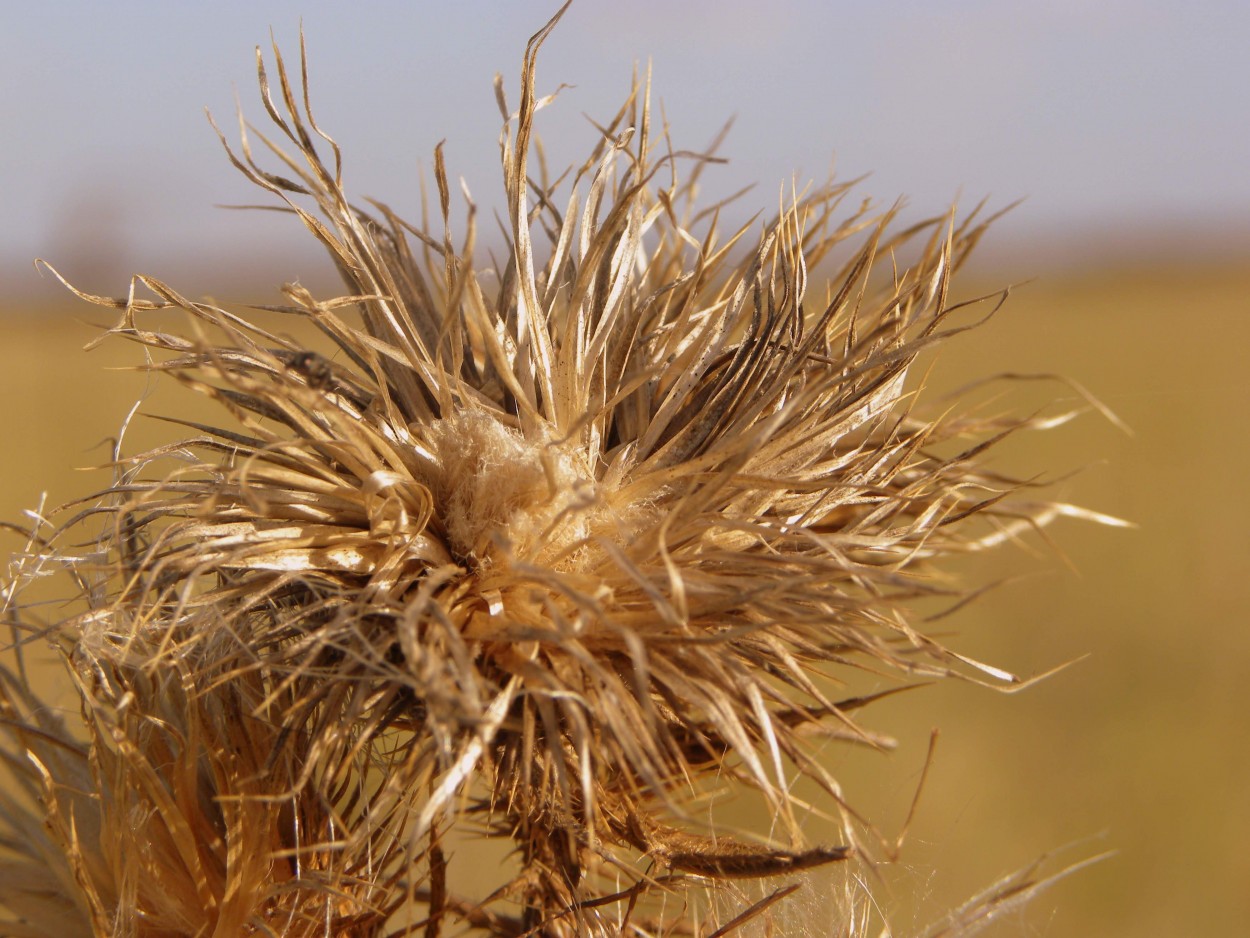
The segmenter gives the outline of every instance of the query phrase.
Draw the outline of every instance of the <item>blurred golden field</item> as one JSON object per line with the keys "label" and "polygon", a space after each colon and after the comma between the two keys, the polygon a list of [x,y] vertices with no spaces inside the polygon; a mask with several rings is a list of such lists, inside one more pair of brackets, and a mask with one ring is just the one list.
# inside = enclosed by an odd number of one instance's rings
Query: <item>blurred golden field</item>
{"label": "blurred golden field", "polygon": [[[1135,531],[1062,520],[1049,531],[1059,551],[1006,549],[968,564],[970,583],[1017,577],[944,622],[958,651],[1026,675],[1089,656],[1037,686],[1013,697],[955,684],[925,688],[877,704],[865,722],[900,738],[895,754],[829,753],[850,800],[889,834],[901,826],[920,774],[931,727],[942,728],[936,759],[899,863],[874,888],[902,936],[1055,846],[1077,842],[1056,864],[1112,849],[1115,855],[1063,882],[989,931],[989,935],[1153,936],[1242,934],[1250,920],[1250,525],[1245,407],[1250,403],[1250,263],[1127,267],[1099,273],[1050,273],[1016,291],[992,322],[942,348],[929,382],[937,390],[996,373],[1060,373],[1080,381],[1134,431],[1130,437],[1094,412],[1052,432],[1006,443],[1000,465],[1045,469],[1062,499],[1136,522]],[[46,492],[51,506],[104,486],[108,476],[74,469],[107,461],[111,437],[151,382],[141,374],[106,370],[140,361],[140,350],[116,339],[89,353],[81,351],[108,313],[68,299],[56,307],[0,310],[0,382],[6,404],[0,416],[0,519],[16,520]],[[1059,381],[1006,387],[1029,403],[1058,398],[1058,410],[1084,403]],[[176,429],[138,417],[126,449],[174,436]],[[170,414],[171,389],[158,388],[143,410]],[[803,900],[819,928],[819,896]]]}

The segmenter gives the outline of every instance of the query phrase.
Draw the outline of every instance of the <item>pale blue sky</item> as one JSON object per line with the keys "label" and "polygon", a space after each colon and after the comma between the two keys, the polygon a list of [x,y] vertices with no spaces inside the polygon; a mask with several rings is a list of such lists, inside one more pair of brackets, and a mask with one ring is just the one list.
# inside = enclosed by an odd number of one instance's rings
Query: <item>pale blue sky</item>
{"label": "pale blue sky", "polygon": [[[738,119],[724,152],[733,162],[708,176],[712,195],[759,182],[744,207],[773,207],[783,181],[824,176],[835,155],[840,176],[873,173],[860,190],[885,204],[904,194],[917,211],[938,211],[959,194],[967,205],[986,194],[998,205],[1029,197],[1002,228],[1007,241],[1125,226],[1138,237],[1195,230],[1210,222],[1250,231],[1250,5],[1244,1],[1067,0],[867,3],[579,0],[546,46],[538,68],[541,89],[572,84],[539,123],[554,164],[580,159],[594,134],[581,115],[606,116],[624,96],[633,62],[653,62],[655,95],[665,105],[678,147],[699,149],[731,114]],[[35,254],[74,263],[104,281],[136,267],[156,273],[176,258],[301,250],[306,239],[289,220],[213,208],[258,198],[225,161],[202,112],[207,105],[224,125],[232,124],[236,88],[248,116],[263,119],[254,92],[253,45],[268,42],[269,27],[292,59],[302,16],[312,63],[313,101],[320,123],[344,145],[350,194],[376,197],[415,214],[418,167],[443,138],[451,173],[464,176],[480,204],[498,206],[498,118],[491,81],[502,70],[513,98],[525,40],[558,5],[553,2],[169,2],[6,4],[0,16],[0,212],[0,266],[23,282]],[[83,285],[114,293],[125,283],[109,281]]]}

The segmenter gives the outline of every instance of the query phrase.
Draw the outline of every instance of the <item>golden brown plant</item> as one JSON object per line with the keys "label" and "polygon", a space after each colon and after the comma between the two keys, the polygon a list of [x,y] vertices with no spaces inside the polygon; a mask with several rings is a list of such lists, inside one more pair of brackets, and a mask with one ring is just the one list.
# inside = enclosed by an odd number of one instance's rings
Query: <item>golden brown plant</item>
{"label": "golden brown plant", "polygon": [[[481,267],[473,202],[458,225],[441,152],[434,154],[442,232],[408,224],[378,202],[365,209],[345,200],[340,149],[318,126],[276,51],[276,89],[257,53],[263,103],[285,144],[246,128],[233,164],[292,211],[331,253],[348,293],[324,301],[291,284],[279,312],[313,325],[325,341],[298,340],[141,276],[125,299],[78,295],[122,312],[111,332],[145,346],[153,369],[220,403],[233,426],[189,424],[193,437],[116,463],[117,481],[102,498],[17,559],[69,567],[87,611],[50,629],[82,698],[82,733],[51,717],[11,670],[0,692],[8,758],[26,794],[0,803],[9,858],[0,869],[0,900],[18,917],[5,934],[190,935],[508,935],[725,934],[764,916],[788,886],[728,909],[714,901],[721,886],[867,855],[864,829],[815,755],[830,739],[881,747],[888,742],[855,719],[870,698],[836,693],[849,668],[897,675],[899,683],[950,675],[1012,686],[1018,679],[954,653],[911,623],[909,604],[952,590],[932,574],[944,556],[987,548],[1076,508],[1022,498],[1021,485],[982,466],[984,449],[1030,420],[921,414],[905,379],[917,355],[956,332],[949,283],[987,223],[943,217],[892,233],[893,212],[835,217],[849,186],[833,183],[796,198],[762,229],[717,234],[718,207],[698,208],[694,192],[708,157],[674,152],[654,125],[646,86],[636,85],[585,162],[555,182],[534,162],[535,56],[559,15],[530,41],[515,115],[499,93],[509,234],[503,261]],[[470,830],[516,844],[511,873],[462,896],[447,883],[447,831]],[[777,827],[775,837],[732,835],[707,821],[707,800],[723,787],[757,791]],[[793,781],[814,779],[843,820],[840,844],[808,843]],[[102,516],[106,532],[85,554],[64,546]],[[837,269],[825,296],[812,297],[807,272],[817,263]],[[31,630],[19,607],[20,569],[5,592],[10,620]],[[257,162],[248,140],[259,139],[282,169],[272,173]],[[152,322],[169,310],[190,315],[182,333]]]}

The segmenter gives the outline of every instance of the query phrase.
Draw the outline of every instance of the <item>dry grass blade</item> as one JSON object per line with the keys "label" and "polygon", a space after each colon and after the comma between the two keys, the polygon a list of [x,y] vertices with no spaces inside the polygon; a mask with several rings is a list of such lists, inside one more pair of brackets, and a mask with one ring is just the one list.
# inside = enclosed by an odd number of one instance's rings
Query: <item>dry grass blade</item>
{"label": "dry grass blade", "polygon": [[1004,877],[953,911],[944,922],[926,932],[924,938],[971,938],[993,923],[1010,914],[1017,913],[1037,896],[1067,878],[1095,864],[1110,858],[1115,852],[1105,852],[1070,864],[1054,873],[1041,874],[1041,869],[1050,857],[1043,857],[1028,867]]}

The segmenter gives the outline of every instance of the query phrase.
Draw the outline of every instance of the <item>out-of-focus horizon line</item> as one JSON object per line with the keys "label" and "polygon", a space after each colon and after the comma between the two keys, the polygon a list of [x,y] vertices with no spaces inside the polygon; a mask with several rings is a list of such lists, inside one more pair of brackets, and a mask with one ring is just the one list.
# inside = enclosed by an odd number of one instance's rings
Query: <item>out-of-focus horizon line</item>
{"label": "out-of-focus horizon line", "polygon": [[[224,302],[268,302],[286,282],[299,282],[316,292],[332,295],[338,283],[334,266],[319,246],[292,229],[291,236],[261,244],[262,239],[202,244],[190,250],[185,245],[146,251],[133,248],[101,249],[80,243],[38,259],[0,255],[0,280],[4,285],[0,315],[72,303],[73,297],[38,260],[51,265],[79,290],[100,295],[122,295],[135,274],[155,277],[194,297],[212,296]],[[1175,271],[1213,267],[1250,269],[1250,219],[1232,215],[1222,218],[1131,220],[1078,224],[1013,222],[1028,209],[1020,207],[995,223],[978,246],[962,278],[963,282],[1016,282],[1041,277],[1082,277],[1157,269]],[[491,247],[497,255],[503,243],[479,242],[479,256],[487,263]]]}
{"label": "out-of-focus horizon line", "polygon": [[[536,122],[554,169],[580,163],[599,140],[597,127],[617,112],[635,70],[652,66],[652,144],[667,125],[675,151],[702,151],[732,115],[738,118],[720,154],[730,163],[709,168],[700,181],[702,206],[757,183],[722,229],[760,209],[769,215],[795,184],[824,179],[832,161],[841,180],[870,175],[848,195],[848,212],[867,195],[884,209],[898,193],[908,195],[907,221],[942,210],[957,195],[965,211],[988,193],[990,211],[1028,196],[986,239],[973,267],[1023,279],[1060,260],[1086,265],[1146,254],[1167,260],[1213,252],[1225,257],[1250,240],[1250,125],[1244,118],[1250,78],[1250,6],[1242,0],[1111,0],[1089,3],[963,0],[957,3],[832,4],[821,0],[690,0],[686,2],[577,0],[544,46],[539,60],[538,91],[560,97]],[[500,200],[500,122],[491,76],[500,73],[512,108],[525,40],[561,6],[559,0],[441,4],[346,4],[317,0],[183,4],[136,0],[106,4],[67,0],[55,5],[11,5],[0,29],[0,121],[10,145],[0,149],[0,265],[8,295],[52,294],[51,279],[30,269],[33,256],[45,256],[86,289],[115,294],[135,269],[176,281],[188,292],[223,288],[261,261],[265,283],[312,277],[329,267],[290,219],[271,212],[244,217],[210,209],[213,204],[265,201],[227,162],[202,112],[207,104],[231,145],[237,145],[234,87],[244,114],[263,129],[268,122],[256,92],[253,44],[274,36],[297,80],[301,28],[307,39],[311,100],[318,123],[344,148],[344,187],[351,198],[382,197],[404,218],[420,218],[419,169],[442,140],[453,187],[453,221],[463,216],[458,181],[465,179],[479,208],[479,244],[491,237]],[[254,136],[261,164],[282,171]],[[276,80],[273,52],[265,48],[271,82]]]}

